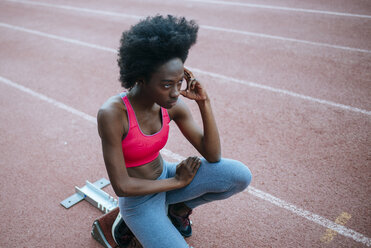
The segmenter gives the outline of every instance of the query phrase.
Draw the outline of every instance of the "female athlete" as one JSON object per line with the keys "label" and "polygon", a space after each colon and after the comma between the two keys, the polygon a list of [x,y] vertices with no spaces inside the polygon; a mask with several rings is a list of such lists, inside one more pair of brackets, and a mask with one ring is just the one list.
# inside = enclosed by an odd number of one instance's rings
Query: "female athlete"
{"label": "female athlete", "polygon": [[[196,42],[198,27],[195,22],[169,15],[165,17],[157,15],[141,21],[122,34],[118,62],[120,69],[120,82],[127,91],[109,98],[100,109],[97,117],[99,134],[101,138],[104,159],[108,175],[113,188],[119,199],[120,212],[112,228],[114,238],[120,247],[127,247],[131,232],[144,248],[184,248],[189,247],[184,238],[192,234],[189,216],[194,208],[212,201],[225,199],[245,189],[251,181],[251,173],[247,166],[238,161],[221,157],[221,148],[218,130],[213,114],[211,102],[205,88],[184,65],[190,48]],[[172,120],[183,135],[203,157],[189,157],[179,163],[171,163],[163,159],[160,152],[167,142],[169,131],[169,124]],[[202,129],[197,125],[182,97],[192,100],[197,104],[203,122]]]}

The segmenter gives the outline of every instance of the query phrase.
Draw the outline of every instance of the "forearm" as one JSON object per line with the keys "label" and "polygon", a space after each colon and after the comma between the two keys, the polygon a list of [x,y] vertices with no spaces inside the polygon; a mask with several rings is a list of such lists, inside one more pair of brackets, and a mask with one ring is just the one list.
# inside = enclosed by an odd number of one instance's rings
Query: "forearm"
{"label": "forearm", "polygon": [[119,192],[116,192],[117,196],[121,197],[123,196],[127,197],[128,196],[136,196],[152,194],[178,189],[184,187],[180,181],[173,178],[164,179],[160,180],[152,180],[130,177],[126,181],[121,184]]}
{"label": "forearm", "polygon": [[210,162],[216,162],[220,160],[221,156],[221,148],[219,134],[217,126],[212,110],[212,109],[209,97],[205,100],[201,101],[197,101],[200,111],[203,123],[203,132],[202,145],[201,143],[202,149],[202,155]]}

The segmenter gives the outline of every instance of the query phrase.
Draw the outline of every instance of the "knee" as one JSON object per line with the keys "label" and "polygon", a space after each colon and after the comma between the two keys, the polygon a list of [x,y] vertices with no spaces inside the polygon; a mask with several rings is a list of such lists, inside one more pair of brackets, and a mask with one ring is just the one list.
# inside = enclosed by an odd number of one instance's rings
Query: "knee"
{"label": "knee", "polygon": [[246,189],[249,185],[251,182],[252,178],[252,174],[250,170],[246,165],[241,162],[236,161],[239,163],[235,166],[239,168],[236,168],[235,179],[235,185],[238,191],[242,191]]}
{"label": "knee", "polygon": [[[250,170],[246,165],[239,161],[231,159],[223,158],[219,162],[215,163],[210,163],[209,166],[199,167],[204,170],[204,176],[212,174],[217,178],[222,178],[228,191],[230,190],[236,193],[240,192],[244,190],[248,187],[251,182],[252,178],[252,174]],[[208,162],[204,160],[204,163],[208,163]],[[207,169],[211,170],[207,172]],[[211,165],[216,165],[214,166]]]}

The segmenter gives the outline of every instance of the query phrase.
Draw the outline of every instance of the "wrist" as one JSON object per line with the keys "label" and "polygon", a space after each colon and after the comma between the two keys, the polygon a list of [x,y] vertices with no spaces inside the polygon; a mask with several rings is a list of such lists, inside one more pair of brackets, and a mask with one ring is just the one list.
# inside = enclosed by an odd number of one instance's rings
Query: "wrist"
{"label": "wrist", "polygon": [[171,178],[173,179],[174,186],[175,184],[176,189],[183,188],[185,185],[183,181],[179,179],[175,176],[176,177]]}
{"label": "wrist", "polygon": [[196,100],[196,103],[200,106],[205,105],[210,103],[210,100],[208,96],[206,94],[206,98],[201,100]]}

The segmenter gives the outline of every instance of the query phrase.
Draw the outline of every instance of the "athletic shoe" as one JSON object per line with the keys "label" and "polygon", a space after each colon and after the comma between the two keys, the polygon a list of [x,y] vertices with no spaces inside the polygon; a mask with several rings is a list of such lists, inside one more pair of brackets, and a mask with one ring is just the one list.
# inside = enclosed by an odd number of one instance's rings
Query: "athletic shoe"
{"label": "athletic shoe", "polygon": [[192,234],[191,221],[189,220],[189,216],[192,212],[192,209],[189,209],[187,213],[183,216],[179,216],[175,214],[173,209],[173,205],[169,205],[168,215],[173,224],[184,237],[190,237]]}
{"label": "athletic shoe", "polygon": [[120,212],[117,216],[115,221],[112,226],[112,236],[117,245],[121,248],[128,248],[131,242],[134,237],[134,235],[127,226],[123,219],[122,220],[121,215]]}

